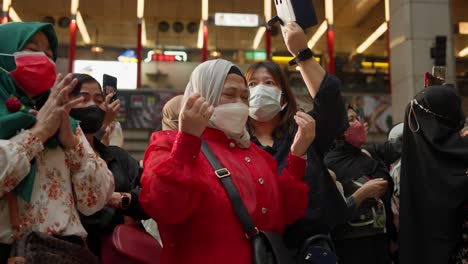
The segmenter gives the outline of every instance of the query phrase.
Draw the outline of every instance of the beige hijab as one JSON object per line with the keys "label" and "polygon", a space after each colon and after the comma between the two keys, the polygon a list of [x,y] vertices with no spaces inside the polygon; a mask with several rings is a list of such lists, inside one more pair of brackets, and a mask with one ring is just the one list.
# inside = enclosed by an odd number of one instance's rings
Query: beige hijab
{"label": "beige hijab", "polygon": [[164,106],[162,112],[163,112],[162,125],[162,130],[178,130],[178,120],[180,111],[182,107],[183,99],[184,95],[177,95],[169,100]]}
{"label": "beige hijab", "polygon": [[[223,90],[226,78],[231,67],[237,67],[231,62],[221,59],[210,60],[203,63],[196,67],[192,73],[184,94],[184,102],[191,95],[197,93],[206,99],[206,101],[215,107],[219,105],[220,98]],[[246,148],[250,146],[250,136],[244,127],[244,132],[241,136],[231,135],[224,131],[227,136],[235,140],[239,146],[239,147]],[[213,123],[209,126],[218,129]]]}

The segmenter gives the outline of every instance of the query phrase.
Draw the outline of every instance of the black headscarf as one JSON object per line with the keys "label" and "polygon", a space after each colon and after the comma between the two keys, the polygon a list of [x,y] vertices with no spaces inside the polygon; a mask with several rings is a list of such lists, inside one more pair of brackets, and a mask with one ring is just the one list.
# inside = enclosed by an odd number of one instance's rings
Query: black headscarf
{"label": "black headscarf", "polygon": [[456,243],[461,239],[462,213],[463,206],[468,200],[468,137],[462,138],[458,133],[463,126],[464,115],[461,109],[461,101],[454,88],[447,86],[434,86],[428,88],[416,95],[407,107],[404,125],[401,176],[400,239],[400,260],[401,264],[414,263],[449,263],[449,259],[456,249]]}
{"label": "black headscarf", "polygon": [[93,77],[87,74],[75,73],[73,75],[73,79],[77,79],[78,82],[77,83],[71,92],[71,95],[75,95],[73,96],[79,95],[82,85],[86,83],[96,83],[98,86],[101,92],[102,92],[102,88],[99,82]]}

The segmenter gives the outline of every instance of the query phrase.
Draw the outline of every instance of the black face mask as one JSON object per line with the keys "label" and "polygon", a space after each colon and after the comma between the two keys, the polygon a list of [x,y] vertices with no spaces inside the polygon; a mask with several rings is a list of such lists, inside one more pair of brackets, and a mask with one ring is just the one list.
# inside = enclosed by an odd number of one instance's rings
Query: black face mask
{"label": "black face mask", "polygon": [[97,132],[102,126],[105,116],[106,112],[101,109],[97,105],[93,105],[88,107],[71,109],[70,114],[71,117],[80,121],[81,121],[79,125],[85,134],[93,134]]}

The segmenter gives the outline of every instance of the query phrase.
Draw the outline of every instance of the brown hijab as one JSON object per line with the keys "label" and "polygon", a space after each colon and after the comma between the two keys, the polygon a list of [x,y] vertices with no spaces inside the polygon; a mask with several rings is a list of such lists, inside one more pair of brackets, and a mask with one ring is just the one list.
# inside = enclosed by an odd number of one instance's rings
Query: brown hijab
{"label": "brown hijab", "polygon": [[164,105],[163,110],[162,126],[162,130],[178,130],[178,120],[180,111],[182,107],[183,97],[185,96],[181,95],[177,95],[171,99]]}

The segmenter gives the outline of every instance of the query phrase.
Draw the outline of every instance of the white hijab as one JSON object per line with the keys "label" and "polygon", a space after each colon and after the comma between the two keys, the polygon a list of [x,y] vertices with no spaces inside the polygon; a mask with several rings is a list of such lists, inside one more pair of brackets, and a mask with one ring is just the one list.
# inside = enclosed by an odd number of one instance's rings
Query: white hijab
{"label": "white hijab", "polygon": [[[192,73],[184,94],[184,104],[188,97],[196,93],[200,94],[209,103],[214,107],[218,106],[226,78],[231,67],[237,67],[231,62],[221,59],[209,60],[197,66]],[[241,148],[248,148],[250,144],[250,136],[245,127],[244,132],[241,136],[227,134],[227,131],[223,131],[228,137],[234,139]],[[212,122],[209,126],[218,129]]]}

